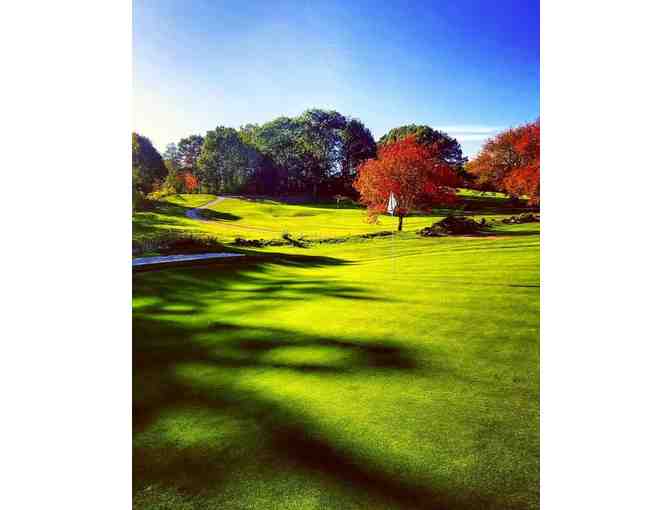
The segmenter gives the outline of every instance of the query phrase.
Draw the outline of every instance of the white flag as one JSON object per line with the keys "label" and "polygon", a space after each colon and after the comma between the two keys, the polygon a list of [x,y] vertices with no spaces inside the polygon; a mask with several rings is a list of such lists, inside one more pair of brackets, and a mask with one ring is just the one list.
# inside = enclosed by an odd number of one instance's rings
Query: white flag
{"label": "white flag", "polygon": [[397,201],[395,195],[391,192],[388,200],[387,211],[390,215],[394,215],[397,208]]}

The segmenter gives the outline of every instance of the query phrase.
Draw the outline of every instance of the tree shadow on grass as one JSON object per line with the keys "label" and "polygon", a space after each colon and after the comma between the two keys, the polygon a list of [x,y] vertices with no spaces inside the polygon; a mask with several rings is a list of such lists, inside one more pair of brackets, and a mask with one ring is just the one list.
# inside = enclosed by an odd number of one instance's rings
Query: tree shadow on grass
{"label": "tree shadow on grass", "polygon": [[[248,371],[285,371],[297,377],[314,374],[325,377],[353,372],[385,373],[389,371],[412,371],[420,369],[409,350],[393,343],[378,340],[352,341],[311,336],[277,328],[250,328],[224,323],[204,328],[178,328],[162,321],[137,317],[134,321],[134,373],[136,378],[133,415],[135,435],[148,430],[169,411],[203,410],[254,425],[254,436],[246,439],[264,445],[260,452],[251,444],[238,445],[261,456],[260,462],[269,462],[280,471],[288,469],[307,472],[395,507],[434,510],[449,508],[491,508],[486,496],[473,493],[454,494],[447,490],[438,490],[413,481],[413,475],[402,478],[387,470],[385,465],[375,465],[352,449],[335,444],[310,417],[259,392],[242,389],[236,381]],[[206,497],[235,482],[233,466],[242,461],[240,454],[227,442],[216,442],[173,448],[160,436],[145,444],[139,443],[134,450],[134,488],[139,491],[148,486],[171,487],[186,495]],[[334,363],[277,362],[267,355],[301,347],[309,348],[320,347],[341,351],[347,356]],[[180,367],[196,366],[207,373],[213,384],[192,384],[189,379],[178,376]],[[201,346],[196,339],[214,337],[220,340],[210,347]],[[145,350],[143,339],[162,338],[161,346],[150,340]],[[264,483],[262,479],[249,482]]]}
{"label": "tree shadow on grass", "polygon": [[202,298],[205,293],[230,291],[229,299],[241,304],[249,302],[255,305],[252,313],[266,302],[271,302],[279,306],[283,301],[302,300],[320,296],[356,300],[376,301],[382,299],[354,285],[337,281],[304,277],[299,278],[271,274],[273,266],[301,269],[351,265],[348,261],[332,257],[257,251],[226,246],[228,250],[245,256],[222,259],[212,259],[185,261],[133,267],[134,274],[149,273],[153,274],[134,283],[134,295],[154,298],[166,295],[168,299],[155,299],[154,304],[143,307],[143,313],[161,312],[164,305],[169,302],[174,310],[170,313],[179,314],[180,305],[184,314],[196,313],[208,305]]}
{"label": "tree shadow on grass", "polygon": [[[254,462],[278,471],[305,472],[390,507],[436,510],[440,509],[495,508],[495,504],[483,495],[459,490],[437,489],[416,481],[411,473],[401,478],[387,466],[372,462],[352,448],[338,444],[307,414],[261,391],[253,391],[239,382],[250,374],[273,373],[304,377],[336,377],[359,374],[375,377],[396,372],[420,371],[414,352],[405,346],[377,338],[348,339],[318,336],[283,328],[239,325],[226,316],[209,323],[188,321],[190,315],[207,312],[216,300],[233,299],[239,307],[235,316],[251,314],[263,307],[282,307],[288,293],[296,292],[306,299],[328,296],[346,299],[370,299],[357,288],[334,281],[314,279],[296,282],[270,275],[269,264],[311,267],[346,263],[337,259],[283,255],[271,258],[251,259],[236,263],[134,274],[134,295],[139,301],[133,316],[133,369],[134,489],[136,493],[152,487],[170,488],[189,498],[207,498],[224,490],[236,494],[236,465],[242,462]],[[218,420],[234,419],[244,423],[251,432],[238,441],[205,439],[186,444],[175,444],[161,427],[161,420],[173,412],[186,414],[204,412]],[[320,358],[286,356],[290,349],[305,349],[308,353],[322,350],[336,355]],[[242,302],[234,287],[261,287],[253,302]],[[263,476],[244,483],[265,483]],[[196,370],[196,377],[184,376],[190,370]]]}

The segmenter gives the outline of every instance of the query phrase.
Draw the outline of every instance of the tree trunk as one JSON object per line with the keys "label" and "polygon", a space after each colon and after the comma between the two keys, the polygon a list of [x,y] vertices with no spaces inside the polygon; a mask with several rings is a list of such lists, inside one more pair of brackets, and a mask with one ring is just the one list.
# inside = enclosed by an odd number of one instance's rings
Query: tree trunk
{"label": "tree trunk", "polygon": [[398,230],[398,231],[402,231],[403,221],[403,216],[401,215],[399,215]]}

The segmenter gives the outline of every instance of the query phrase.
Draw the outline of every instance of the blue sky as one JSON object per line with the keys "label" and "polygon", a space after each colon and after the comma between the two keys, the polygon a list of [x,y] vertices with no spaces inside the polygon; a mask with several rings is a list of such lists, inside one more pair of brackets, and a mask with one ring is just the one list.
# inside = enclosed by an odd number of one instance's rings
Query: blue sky
{"label": "blue sky", "polygon": [[539,1],[473,0],[424,2],[306,1],[133,1],[133,130],[150,138],[161,153],[167,144],[194,133],[203,133],[219,125],[235,127],[248,123],[263,123],[281,115],[294,116],[311,107],[332,109],[361,119],[377,139],[393,127],[409,123],[424,124],[445,130],[460,141],[466,154],[473,155],[489,135],[498,130],[529,121],[539,117]]}

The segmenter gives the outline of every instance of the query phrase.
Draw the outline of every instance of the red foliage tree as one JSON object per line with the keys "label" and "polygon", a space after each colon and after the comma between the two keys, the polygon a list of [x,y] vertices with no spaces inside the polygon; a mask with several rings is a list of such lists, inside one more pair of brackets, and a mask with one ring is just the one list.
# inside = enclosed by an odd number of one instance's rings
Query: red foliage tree
{"label": "red foliage tree", "polygon": [[360,201],[367,206],[369,217],[373,220],[386,211],[390,193],[394,194],[398,204],[395,213],[399,218],[398,230],[402,230],[403,219],[409,212],[417,210],[429,210],[434,206],[444,205],[456,201],[454,189],[459,183],[459,178],[454,168],[442,158],[437,146],[429,146],[418,143],[415,136],[411,135],[397,142],[385,145],[379,149],[377,159],[368,159],[360,165],[354,187],[360,194]]}
{"label": "red foliage tree", "polygon": [[467,168],[470,173],[476,176],[478,185],[483,189],[489,189],[501,191],[515,197],[527,196],[531,204],[539,205],[540,196],[540,120],[502,132],[492,139],[488,140],[477,157],[469,163]]}
{"label": "red foliage tree", "polygon": [[183,182],[184,188],[187,193],[192,193],[198,188],[199,184],[197,177],[193,173],[189,171],[181,172],[181,177]]}

